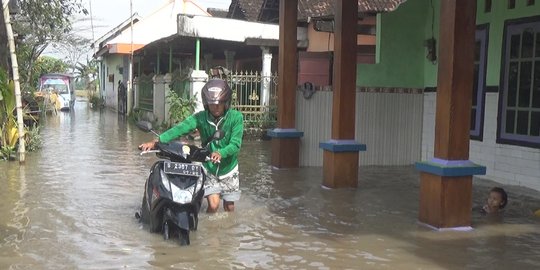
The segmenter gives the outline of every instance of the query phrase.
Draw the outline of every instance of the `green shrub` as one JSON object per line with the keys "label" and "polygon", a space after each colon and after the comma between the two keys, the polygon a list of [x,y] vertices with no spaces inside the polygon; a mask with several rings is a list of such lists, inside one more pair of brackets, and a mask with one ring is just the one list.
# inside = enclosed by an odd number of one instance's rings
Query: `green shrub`
{"label": "green shrub", "polygon": [[104,102],[103,101],[99,96],[99,95],[94,92],[92,92],[89,96],[89,103],[93,105],[90,106],[95,109],[100,108],[104,106]]}
{"label": "green shrub", "polygon": [[187,98],[183,98],[178,95],[175,91],[169,91],[169,94],[167,96],[167,102],[169,106],[169,122],[164,124],[165,128],[167,129],[181,122],[194,113],[195,108],[196,104],[196,97],[192,96]]}
{"label": "green shrub", "polygon": [[39,125],[35,124],[33,126],[29,128],[26,134],[26,149],[30,152],[36,151],[41,148],[42,144],[42,141],[40,133],[41,130]]}

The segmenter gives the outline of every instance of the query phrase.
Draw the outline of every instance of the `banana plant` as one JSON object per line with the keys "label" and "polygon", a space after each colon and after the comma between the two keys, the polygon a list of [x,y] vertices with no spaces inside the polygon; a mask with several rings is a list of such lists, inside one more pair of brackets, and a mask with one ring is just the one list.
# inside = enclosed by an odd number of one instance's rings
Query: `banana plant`
{"label": "banana plant", "polygon": [[14,92],[14,86],[13,82],[9,82],[5,71],[0,70],[0,158],[9,159],[15,152],[18,139],[18,127],[14,113],[16,106]]}
{"label": "banana plant", "polygon": [[196,97],[194,96],[184,98],[179,95],[174,91],[169,91],[169,93],[167,96],[167,100],[169,107],[169,123],[167,123],[166,129],[170,128],[170,127],[175,125],[182,121],[194,113],[195,108],[196,104]]}

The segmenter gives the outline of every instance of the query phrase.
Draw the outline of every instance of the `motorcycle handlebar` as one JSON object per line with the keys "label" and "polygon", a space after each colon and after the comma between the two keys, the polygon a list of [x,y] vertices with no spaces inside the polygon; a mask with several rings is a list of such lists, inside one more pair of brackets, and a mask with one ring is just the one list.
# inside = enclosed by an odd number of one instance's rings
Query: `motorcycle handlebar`
{"label": "motorcycle handlebar", "polygon": [[142,151],[140,154],[141,156],[146,154],[153,153],[158,153],[162,151],[158,150],[148,150],[146,151]]}
{"label": "motorcycle handlebar", "polygon": [[[142,151],[140,153],[141,156],[147,154],[153,153],[157,153],[161,152],[161,150],[157,150],[156,149],[152,150]],[[213,160],[208,156],[205,158],[205,162],[209,162]],[[217,163],[220,164],[220,161],[215,162]]]}
{"label": "motorcycle handlebar", "polygon": [[[211,158],[207,156],[205,159],[206,162],[212,161],[212,159]],[[220,161],[215,162],[218,163],[220,163]]]}

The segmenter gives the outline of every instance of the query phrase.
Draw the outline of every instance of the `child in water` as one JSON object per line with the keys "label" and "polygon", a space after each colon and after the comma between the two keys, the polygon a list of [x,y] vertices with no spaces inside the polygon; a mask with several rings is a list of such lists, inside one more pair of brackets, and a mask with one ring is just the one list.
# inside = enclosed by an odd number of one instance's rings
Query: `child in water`
{"label": "child in water", "polygon": [[487,214],[497,213],[501,212],[506,205],[507,203],[507,194],[503,188],[497,187],[493,187],[488,194],[487,202],[488,203],[483,206],[482,211],[483,212]]}

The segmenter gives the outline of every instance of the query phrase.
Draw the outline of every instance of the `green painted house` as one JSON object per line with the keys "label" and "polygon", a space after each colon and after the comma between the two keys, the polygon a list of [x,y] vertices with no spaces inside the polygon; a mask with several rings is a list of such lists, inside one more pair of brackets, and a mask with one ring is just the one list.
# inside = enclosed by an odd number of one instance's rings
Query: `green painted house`
{"label": "green painted house", "polygon": [[[439,45],[439,13],[441,0],[374,1],[370,0],[359,0],[356,117],[356,140],[367,145],[367,151],[360,153],[360,165],[406,165],[434,158],[435,120],[438,72],[445,72],[438,67]],[[524,0],[478,0],[475,59],[475,78],[472,98],[470,136],[470,160],[487,167],[486,177],[504,184],[519,185],[540,190],[540,1]],[[297,129],[305,132],[301,141],[300,166],[322,166],[322,152],[318,147],[319,142],[330,139],[331,121],[332,88],[331,73],[333,44],[332,29],[332,9],[321,15],[321,5],[311,5],[306,17],[301,9],[298,24],[308,27],[309,47],[299,53],[299,88],[303,83],[303,67],[324,66],[315,71],[320,73],[310,78],[311,82],[321,82],[312,98],[306,100],[300,90],[297,96]],[[383,11],[378,10],[362,11],[361,4],[385,3],[392,7]],[[326,1],[331,8],[332,1]]]}
{"label": "green painted house", "polygon": [[[470,159],[487,167],[487,178],[506,184],[519,185],[540,190],[540,1],[528,0],[478,0],[477,11],[475,82],[472,100],[470,136]],[[363,87],[424,89],[423,100],[422,148],[420,159],[427,160],[433,157],[434,132],[437,80],[438,67],[436,56],[442,52],[437,52],[440,0],[409,0],[402,4],[395,12],[377,14],[377,38],[375,64],[357,64],[357,86]]]}

